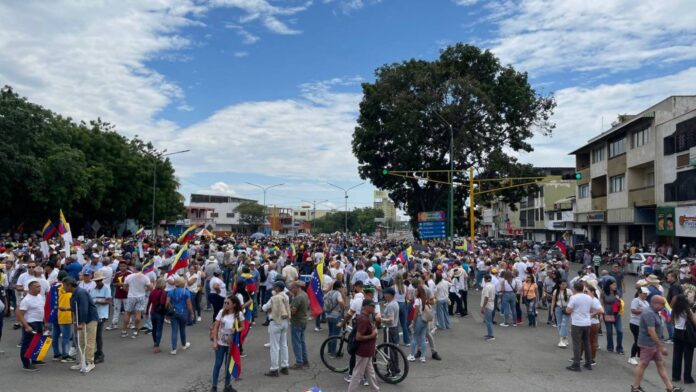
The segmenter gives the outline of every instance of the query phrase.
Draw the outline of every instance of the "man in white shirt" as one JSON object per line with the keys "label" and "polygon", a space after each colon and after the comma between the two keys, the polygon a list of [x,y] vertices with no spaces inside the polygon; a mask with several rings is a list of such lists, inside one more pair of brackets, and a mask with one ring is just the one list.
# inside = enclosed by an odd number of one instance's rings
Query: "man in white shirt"
{"label": "man in white shirt", "polygon": [[364,267],[362,263],[358,262],[355,266],[356,271],[353,275],[351,279],[351,285],[354,285],[357,281],[361,281],[365,284],[369,278],[369,276],[367,272],[365,272]]}
{"label": "man in white shirt", "polygon": [[584,293],[584,284],[581,282],[576,282],[573,287],[574,294],[571,297],[565,310],[565,312],[571,316],[571,331],[573,346],[573,364],[567,367],[568,370],[575,371],[580,371],[581,350],[584,350],[585,358],[584,368],[588,370],[592,370],[592,361],[591,348],[589,338],[589,334],[592,316],[603,313],[603,309],[598,300]]}
{"label": "man in white shirt", "polygon": [[137,272],[127,276],[124,281],[124,290],[128,290],[128,295],[124,305],[125,313],[122,329],[121,337],[128,337],[127,328],[132,314],[134,314],[134,324],[135,328],[131,336],[133,339],[137,338],[142,316],[147,304],[147,291],[152,290],[152,285],[149,278],[142,273],[142,267],[139,263],[135,266]]}
{"label": "man in white shirt", "polygon": [[222,271],[216,270],[218,271],[213,272],[213,276],[210,280],[208,285],[210,293],[209,297],[209,301],[212,306],[213,310],[213,323],[217,315],[222,308],[225,299],[227,295],[227,289],[225,284],[220,277]]}
{"label": "man in white shirt", "polygon": [[34,364],[37,363],[25,358],[25,354],[33,338],[34,334],[41,334],[43,331],[43,325],[45,298],[40,295],[41,285],[35,280],[29,282],[25,297],[21,301],[16,311],[16,316],[23,329],[22,334],[20,357],[25,371],[34,371],[38,370]]}
{"label": "man in white shirt", "polygon": [[487,333],[485,337],[486,341],[491,341],[495,340],[493,329],[493,314],[495,307],[496,289],[492,282],[492,278],[490,274],[486,274],[483,278],[484,283],[481,295],[481,313],[484,317],[484,322],[486,326]]}

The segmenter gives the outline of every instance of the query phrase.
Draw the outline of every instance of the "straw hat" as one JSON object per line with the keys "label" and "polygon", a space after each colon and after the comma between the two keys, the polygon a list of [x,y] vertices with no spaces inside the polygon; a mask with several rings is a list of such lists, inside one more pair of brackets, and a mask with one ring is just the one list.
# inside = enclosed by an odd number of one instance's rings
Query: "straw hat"
{"label": "straw hat", "polygon": [[96,271],[92,279],[94,281],[100,281],[104,279],[105,279],[105,277],[102,271]]}
{"label": "straw hat", "polygon": [[646,282],[649,284],[660,284],[660,282],[656,275],[651,274],[646,278]]}
{"label": "straw hat", "polygon": [[185,279],[182,277],[177,277],[174,281],[174,285],[178,288],[184,287],[186,283]]}

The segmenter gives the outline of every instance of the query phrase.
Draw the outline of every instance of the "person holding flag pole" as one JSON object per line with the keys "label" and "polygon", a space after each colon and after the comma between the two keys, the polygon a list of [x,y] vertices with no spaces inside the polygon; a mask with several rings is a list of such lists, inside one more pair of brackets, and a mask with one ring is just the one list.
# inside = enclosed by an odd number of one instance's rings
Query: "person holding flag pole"
{"label": "person holding flag pole", "polygon": [[212,347],[215,354],[215,361],[212,374],[212,383],[211,392],[217,391],[217,387],[220,371],[224,363],[226,369],[224,383],[224,392],[231,392],[235,391],[231,384],[231,378],[234,376],[237,380],[241,374],[241,356],[238,349],[239,339],[236,339],[241,332],[241,326],[244,320],[241,303],[237,296],[231,296],[225,299],[222,309],[216,316],[212,329]]}

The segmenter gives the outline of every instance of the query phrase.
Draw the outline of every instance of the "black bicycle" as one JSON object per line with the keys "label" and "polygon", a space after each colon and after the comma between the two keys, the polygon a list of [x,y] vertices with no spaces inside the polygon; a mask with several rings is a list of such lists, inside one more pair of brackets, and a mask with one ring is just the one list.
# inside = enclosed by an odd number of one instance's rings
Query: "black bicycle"
{"label": "black bicycle", "polygon": [[[380,343],[376,348],[372,361],[373,367],[378,377],[385,382],[391,384],[398,384],[407,377],[409,369],[405,354],[401,351],[397,345],[390,343]],[[328,338],[322,343],[320,351],[321,360],[328,369],[337,373],[345,373],[349,371],[350,354],[348,352],[348,342],[347,337],[350,331],[349,329],[344,329],[341,335],[332,336]]]}

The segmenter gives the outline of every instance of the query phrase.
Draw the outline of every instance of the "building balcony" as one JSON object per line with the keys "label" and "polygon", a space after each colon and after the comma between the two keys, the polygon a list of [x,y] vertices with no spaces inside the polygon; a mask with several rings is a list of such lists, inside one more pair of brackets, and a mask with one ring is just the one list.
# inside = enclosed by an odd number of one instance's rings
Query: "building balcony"
{"label": "building balcony", "polygon": [[602,196],[600,197],[593,197],[592,200],[591,205],[592,211],[603,211],[607,209],[607,198],[606,196]]}
{"label": "building balcony", "polygon": [[651,187],[646,187],[635,189],[629,191],[629,205],[637,207],[646,206],[650,206],[655,205],[655,190],[654,186],[649,186]]}

